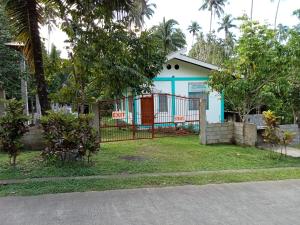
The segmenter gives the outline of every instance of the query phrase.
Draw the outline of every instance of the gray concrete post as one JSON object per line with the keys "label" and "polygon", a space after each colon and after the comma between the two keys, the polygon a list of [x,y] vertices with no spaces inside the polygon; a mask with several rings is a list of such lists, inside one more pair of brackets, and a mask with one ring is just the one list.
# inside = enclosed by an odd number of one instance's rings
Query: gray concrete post
{"label": "gray concrete post", "polygon": [[199,116],[200,132],[199,136],[200,140],[200,144],[202,144],[206,145],[207,143],[206,126],[207,126],[206,115],[206,99],[201,98],[200,100],[199,107]]}

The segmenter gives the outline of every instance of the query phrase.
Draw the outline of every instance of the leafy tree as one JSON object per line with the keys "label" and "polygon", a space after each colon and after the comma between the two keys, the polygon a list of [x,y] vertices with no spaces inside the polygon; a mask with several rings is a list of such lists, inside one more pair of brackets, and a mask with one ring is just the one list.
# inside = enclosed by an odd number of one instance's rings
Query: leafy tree
{"label": "leafy tree", "polygon": [[245,116],[258,107],[266,103],[270,94],[267,87],[275,83],[284,73],[286,60],[282,46],[276,39],[274,30],[269,29],[265,26],[260,25],[260,24],[246,20],[241,27],[242,34],[234,50],[234,55],[227,60],[224,65],[222,70],[214,73],[210,80],[211,87],[220,92],[224,91],[226,103],[234,110],[238,112],[243,121],[245,121]]}
{"label": "leafy tree", "polygon": [[300,9],[298,9],[294,11],[293,14],[294,15],[298,17],[300,20]]}
{"label": "leafy tree", "polygon": [[278,28],[277,31],[277,36],[279,41],[282,42],[286,41],[289,35],[288,34],[290,29],[288,28],[290,27],[280,24],[276,27]]}
{"label": "leafy tree", "polygon": [[[42,48],[39,31],[39,22],[43,21],[40,2],[42,2],[47,5],[50,13],[45,12],[44,16],[49,16],[46,21],[50,22],[53,16],[57,14],[50,10],[58,10],[59,13],[64,20],[64,23],[69,23],[71,18],[67,17],[72,14],[77,15],[81,15],[81,21],[76,21],[79,23],[71,23],[75,27],[81,23],[85,18],[94,19],[94,23],[90,24],[95,25],[101,21],[101,19],[110,19],[121,14],[123,15],[130,12],[135,1],[133,0],[106,0],[102,1],[94,0],[90,1],[80,0],[52,0],[48,1],[44,0],[5,0],[5,9],[12,24],[17,32],[17,41],[24,43],[25,45],[23,52],[32,71],[36,80],[37,90],[42,110],[42,114],[45,114],[48,109],[50,109],[50,105],[48,100],[47,85],[44,75],[43,65]],[[144,4],[145,0],[140,0],[138,1]]]}
{"label": "leafy tree", "polygon": [[103,98],[103,96],[121,96],[126,89],[128,88],[138,93],[142,91],[148,90],[152,83],[152,78],[160,71],[165,60],[164,52],[161,50],[160,43],[153,34],[152,32],[142,32],[138,35],[132,32],[128,32],[125,25],[118,23],[107,23],[103,28],[96,26],[87,31],[82,29],[76,28],[76,35],[74,35],[74,30],[72,26],[65,25],[65,29],[68,34],[72,42],[73,54],[71,55],[72,69],[71,73],[64,87],[60,89],[59,93],[55,96],[58,101],[62,103],[73,102],[82,109],[84,105],[96,99]]}
{"label": "leafy tree", "polygon": [[0,34],[0,79],[3,84],[6,94],[8,98],[20,98],[21,89],[20,84],[21,84],[20,77],[20,62],[21,56],[15,51],[5,46],[5,43],[11,42],[13,39],[13,32],[10,28],[7,18],[5,14],[3,5],[0,5],[0,25],[1,29]]}
{"label": "leafy tree", "polygon": [[193,22],[191,24],[188,28],[189,33],[192,33],[193,36],[192,45],[194,44],[194,39],[197,33],[202,29],[200,25],[195,21],[191,21]]}
{"label": "leafy tree", "polygon": [[223,29],[225,33],[225,40],[228,40],[229,39],[231,35],[230,30],[232,28],[236,28],[237,26],[232,22],[235,20],[231,15],[227,15],[222,18],[222,22],[219,22],[220,27],[218,28],[218,32],[222,31]]}
{"label": "leafy tree", "polygon": [[226,52],[226,44],[223,39],[218,38],[213,32],[212,34],[208,34],[206,37],[202,34],[199,35],[196,42],[192,47],[192,48],[189,53],[189,56],[205,62],[217,65],[222,65],[227,57]]}
{"label": "leafy tree", "polygon": [[180,28],[176,28],[177,24],[179,23],[175,20],[171,19],[166,21],[164,17],[163,20],[158,26],[155,26],[151,29],[154,31],[154,35],[160,40],[163,51],[167,54],[182,48],[186,45],[185,35],[184,34],[181,30]]}
{"label": "leafy tree", "polygon": [[285,81],[287,89],[287,96],[286,106],[288,106],[291,110],[293,114],[293,120],[295,124],[297,122],[297,118],[300,118],[300,78],[299,74],[300,70],[300,34],[299,32],[294,30],[290,30],[289,33],[288,41],[286,45],[287,58],[286,69],[286,77]]}
{"label": "leafy tree", "polygon": [[24,107],[22,102],[15,99],[13,99],[6,101],[5,116],[0,117],[0,139],[2,146],[3,150],[9,154],[10,160],[10,164],[14,166],[16,165],[16,159],[20,151],[21,145],[20,140],[23,135],[27,132],[27,128],[26,123],[28,119],[27,117],[23,115],[23,111]]}
{"label": "leafy tree", "polygon": [[266,107],[281,116],[281,121],[284,123],[295,123],[299,122],[300,114],[300,79],[299,75],[300,67],[299,61],[300,53],[300,34],[297,30],[293,29],[289,29],[282,31],[279,29],[277,32],[278,39],[282,44],[282,57],[284,57],[285,61],[282,69],[285,75],[278,77],[275,83],[268,85],[267,90],[270,93],[268,101],[266,103]]}
{"label": "leafy tree", "polygon": [[49,89],[50,97],[62,88],[71,73],[71,66],[69,60],[60,58],[60,53],[54,45],[53,44],[51,50],[49,54],[45,53],[43,54],[44,56],[44,65],[45,74]]}
{"label": "leafy tree", "polygon": [[23,53],[25,57],[32,72],[33,72],[37,87],[37,91],[39,98],[41,106],[42,114],[45,114],[48,109],[50,109],[50,105],[48,99],[47,86],[46,81],[44,75],[43,65],[42,50],[42,46],[39,31],[39,24],[38,24],[41,19],[41,15],[39,11],[39,3],[35,0],[5,0],[5,9],[12,25],[16,32],[16,41],[24,43]]}
{"label": "leafy tree", "polygon": [[200,10],[206,10],[210,11],[211,14],[210,19],[210,28],[209,33],[213,32],[212,31],[212,24],[213,14],[216,14],[219,19],[224,12],[223,6],[224,8],[225,6],[225,2],[226,4],[227,0],[203,0],[203,4],[202,5],[199,9]]}

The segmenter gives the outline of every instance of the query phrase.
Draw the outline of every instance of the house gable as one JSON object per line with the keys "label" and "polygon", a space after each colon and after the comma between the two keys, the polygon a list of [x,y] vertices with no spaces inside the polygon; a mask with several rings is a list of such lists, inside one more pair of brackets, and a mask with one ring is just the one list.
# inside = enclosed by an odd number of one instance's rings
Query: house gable
{"label": "house gable", "polygon": [[209,76],[211,72],[212,71],[206,68],[186,62],[176,59],[170,59],[163,67],[163,69],[157,77],[201,77],[206,78],[204,77],[209,77]]}

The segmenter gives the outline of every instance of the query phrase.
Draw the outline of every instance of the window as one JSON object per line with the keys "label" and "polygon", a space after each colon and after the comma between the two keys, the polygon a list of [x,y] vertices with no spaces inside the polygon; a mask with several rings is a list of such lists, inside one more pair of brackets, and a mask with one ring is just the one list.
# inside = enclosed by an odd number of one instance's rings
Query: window
{"label": "window", "polygon": [[175,70],[179,70],[179,68],[180,68],[178,64],[175,65]]}
{"label": "window", "polygon": [[198,98],[196,99],[190,99],[189,104],[189,110],[199,110],[199,99],[201,98],[205,98],[206,100],[207,105],[206,108],[209,109],[209,94],[207,90],[207,82],[193,82],[188,84],[188,89],[189,91],[188,96],[191,98]]}
{"label": "window", "polygon": [[168,71],[169,70],[173,67],[169,64],[167,66]]}
{"label": "window", "polygon": [[168,112],[168,97],[169,96],[165,95],[160,94],[159,97],[159,112]]}
{"label": "window", "polygon": [[189,97],[192,98],[198,98],[196,99],[190,99],[189,102],[189,110],[199,110],[199,102],[200,98],[205,98],[206,100],[206,109],[209,109],[209,93],[207,92],[189,92]]}

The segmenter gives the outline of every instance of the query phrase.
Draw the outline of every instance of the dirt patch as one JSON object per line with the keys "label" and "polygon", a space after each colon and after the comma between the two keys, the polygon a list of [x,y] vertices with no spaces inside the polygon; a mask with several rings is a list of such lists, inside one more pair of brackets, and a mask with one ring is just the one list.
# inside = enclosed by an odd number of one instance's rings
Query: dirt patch
{"label": "dirt patch", "polygon": [[126,155],[128,156],[121,156],[120,159],[128,161],[144,161],[148,159],[146,157],[138,156],[132,156]]}

